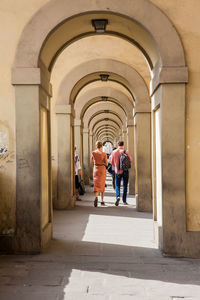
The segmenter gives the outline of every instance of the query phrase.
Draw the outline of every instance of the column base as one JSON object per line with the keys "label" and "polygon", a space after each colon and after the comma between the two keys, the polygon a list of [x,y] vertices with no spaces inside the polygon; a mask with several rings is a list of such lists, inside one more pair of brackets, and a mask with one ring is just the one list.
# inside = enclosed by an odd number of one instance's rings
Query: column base
{"label": "column base", "polygon": [[58,199],[56,204],[55,202],[54,209],[57,210],[66,210],[71,209],[75,207],[75,196],[71,196],[71,197],[66,198],[68,199],[63,199],[67,201],[62,201],[59,199]]}
{"label": "column base", "polygon": [[0,236],[0,253],[11,254],[24,254],[28,255],[33,254],[37,254],[41,253],[42,250],[48,247],[52,238],[52,223],[48,223],[42,231],[41,232],[39,236],[39,233],[36,237],[32,238],[32,236],[28,235],[29,234],[22,236],[17,236],[17,234],[10,236]]}
{"label": "column base", "polygon": [[162,251],[163,245],[163,240],[162,227],[158,225],[158,222],[156,221],[154,221],[154,240],[157,247],[158,248]]}
{"label": "column base", "polygon": [[138,194],[137,193],[136,200],[136,206],[138,211],[141,212],[152,212],[152,199],[148,197],[143,197]]}

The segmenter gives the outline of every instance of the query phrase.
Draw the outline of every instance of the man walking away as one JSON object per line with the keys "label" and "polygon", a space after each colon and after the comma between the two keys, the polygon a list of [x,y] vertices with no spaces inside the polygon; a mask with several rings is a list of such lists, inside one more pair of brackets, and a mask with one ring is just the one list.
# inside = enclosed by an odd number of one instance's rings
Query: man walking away
{"label": "man walking away", "polygon": [[121,180],[123,177],[123,194],[122,201],[123,199],[123,204],[126,205],[128,204],[126,200],[127,196],[127,189],[129,177],[129,168],[131,167],[131,163],[133,160],[131,156],[128,151],[124,149],[124,142],[119,140],[118,144],[118,148],[114,151],[113,151],[110,163],[114,166],[115,170],[115,174],[116,192],[116,200],[115,205],[118,206],[120,201],[120,192]]}

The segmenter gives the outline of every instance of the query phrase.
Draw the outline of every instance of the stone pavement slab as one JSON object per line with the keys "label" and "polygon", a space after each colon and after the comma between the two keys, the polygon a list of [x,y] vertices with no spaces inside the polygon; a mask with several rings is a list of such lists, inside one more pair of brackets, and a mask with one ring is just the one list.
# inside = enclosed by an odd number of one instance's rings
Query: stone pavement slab
{"label": "stone pavement slab", "polygon": [[93,208],[94,196],[89,188],[87,194],[83,196],[83,201],[78,203],[76,209],[67,211],[54,211],[54,230],[53,239],[49,248],[39,255],[0,255],[0,300],[103,300],[200,300],[200,260],[163,257],[160,252],[155,246],[153,239],[153,227],[152,214],[136,212],[134,197],[127,198],[130,205],[125,207],[121,203],[118,208],[114,206],[115,198],[110,186],[105,196],[106,207]]}

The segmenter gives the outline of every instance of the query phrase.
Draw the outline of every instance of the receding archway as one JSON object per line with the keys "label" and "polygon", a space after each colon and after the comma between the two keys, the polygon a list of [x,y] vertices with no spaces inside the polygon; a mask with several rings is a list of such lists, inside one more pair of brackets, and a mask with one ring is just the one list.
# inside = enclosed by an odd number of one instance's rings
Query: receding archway
{"label": "receding archway", "polygon": [[[90,21],[94,17],[109,17],[113,22],[110,29],[113,34],[117,34],[135,41],[143,52],[153,69],[152,92],[152,110],[156,113],[159,109],[162,113],[158,125],[155,116],[152,128],[161,128],[162,186],[162,194],[163,222],[159,225],[163,238],[163,251],[170,255],[197,256],[200,248],[199,244],[194,238],[194,233],[186,232],[185,193],[185,162],[184,158],[185,140],[185,117],[184,113],[185,93],[185,84],[187,80],[187,70],[185,66],[184,52],[177,32],[170,20],[152,3],[144,0],[137,0],[132,3],[128,0],[115,2],[108,0],[93,3],[89,0],[84,1],[84,8],[76,1],[59,1],[52,0],[39,10],[25,28],[20,39],[14,64],[15,68],[12,75],[12,82],[16,87],[16,94],[17,162],[17,227],[17,233],[10,246],[18,251],[37,252],[50,239],[51,225],[51,219],[47,218],[47,225],[41,230],[42,221],[39,217],[41,213],[38,209],[38,217],[33,218],[32,213],[42,202],[40,191],[41,187],[40,141],[43,133],[46,146],[48,133],[48,115],[49,99],[51,95],[49,81],[50,75],[48,71],[53,60],[67,42],[67,37],[59,41],[58,36],[59,31],[69,19],[85,13]],[[23,127],[29,128],[33,124],[37,124],[29,137],[32,141],[32,147],[22,143],[22,137],[24,133]],[[72,35],[71,39],[80,38],[80,34],[88,34],[87,28],[78,24],[81,32],[76,32],[75,28],[71,31]],[[119,27],[112,17],[123,18],[125,25],[130,21],[128,28],[137,29],[127,32],[125,26]],[[19,168],[20,162],[24,159],[29,162],[32,172]],[[26,105],[34,115],[22,115],[21,112]],[[29,196],[31,187],[37,191],[37,195]],[[44,126],[44,131],[39,126],[39,114]],[[176,177],[172,176],[171,171],[174,167],[176,171]],[[23,177],[27,177],[27,185],[24,186]],[[48,16],[49,23],[44,16],[44,11]],[[180,112],[177,119],[175,115],[176,111]],[[199,233],[195,232],[195,237],[199,238]],[[87,22],[91,32],[91,23]],[[27,206],[27,196],[29,200],[29,206]],[[64,107],[64,113],[69,110]],[[38,107],[43,105],[43,110]],[[48,174],[46,170],[44,177]],[[35,226],[31,224],[32,219]],[[174,183],[178,185],[177,189]]]}

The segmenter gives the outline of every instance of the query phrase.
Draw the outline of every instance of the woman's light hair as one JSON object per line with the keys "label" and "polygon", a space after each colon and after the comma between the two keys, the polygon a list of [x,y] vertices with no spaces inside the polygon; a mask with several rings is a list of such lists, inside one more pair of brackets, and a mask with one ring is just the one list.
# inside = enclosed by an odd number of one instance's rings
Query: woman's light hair
{"label": "woman's light hair", "polygon": [[101,148],[103,145],[101,141],[97,141],[96,143],[96,147],[99,148]]}

